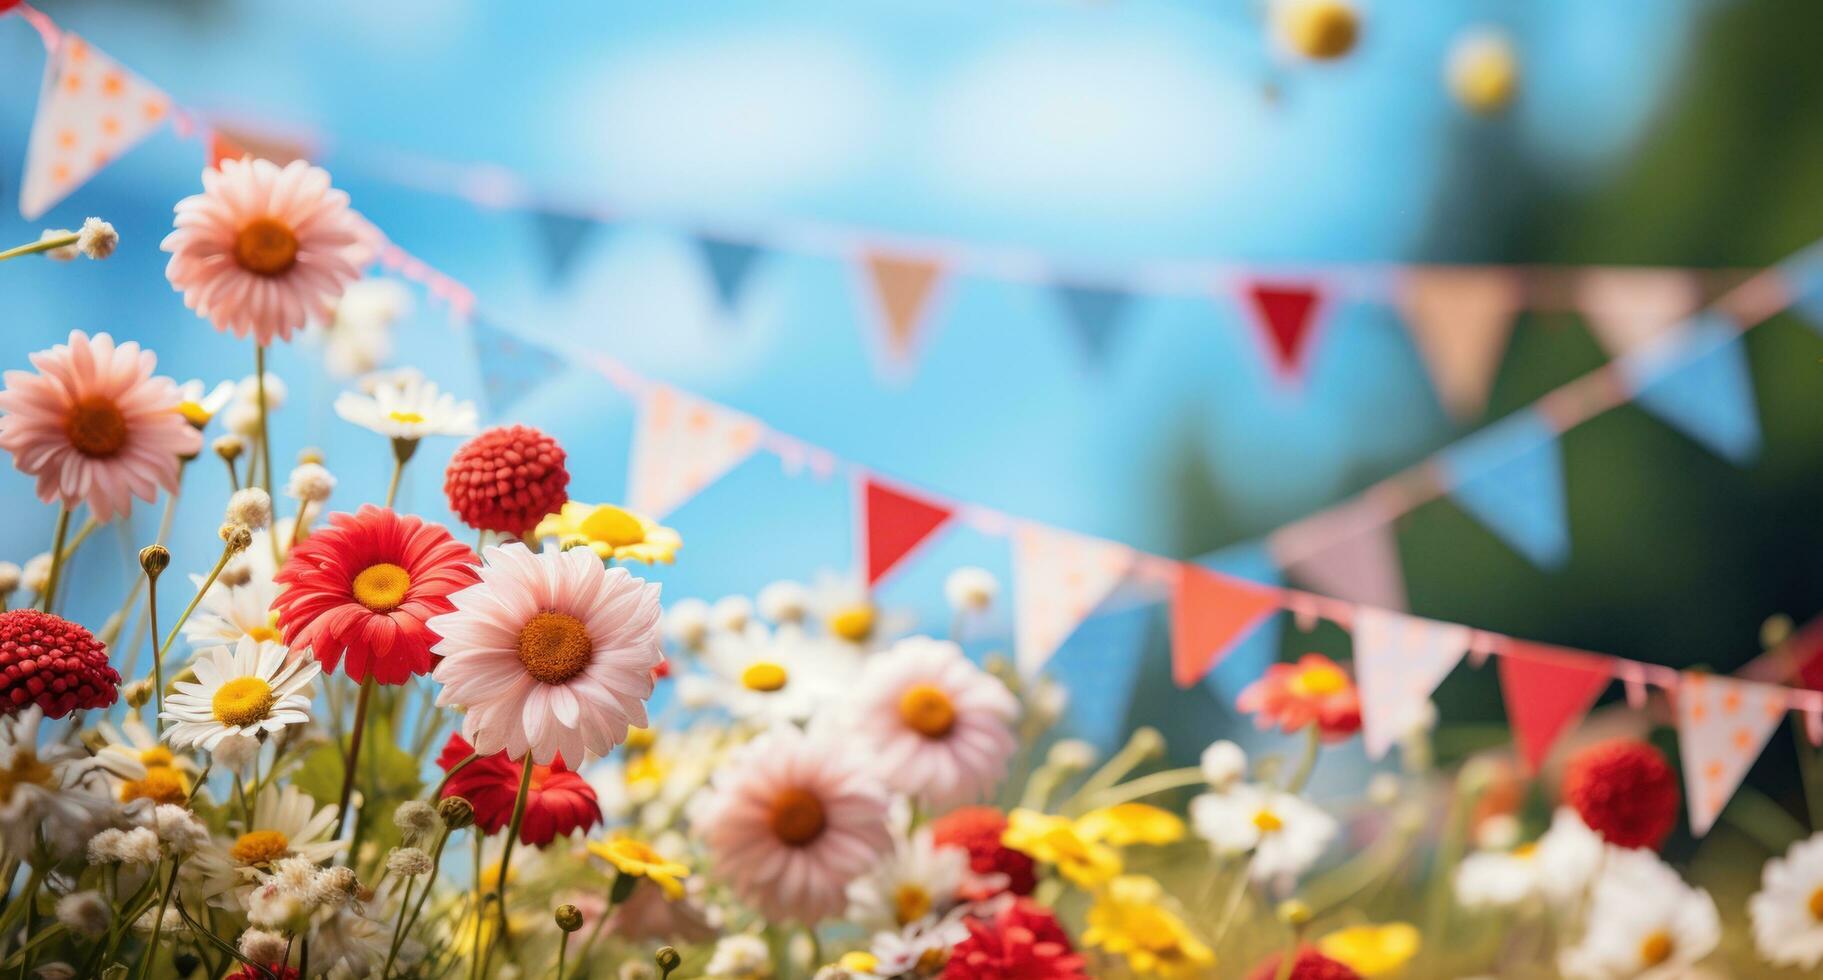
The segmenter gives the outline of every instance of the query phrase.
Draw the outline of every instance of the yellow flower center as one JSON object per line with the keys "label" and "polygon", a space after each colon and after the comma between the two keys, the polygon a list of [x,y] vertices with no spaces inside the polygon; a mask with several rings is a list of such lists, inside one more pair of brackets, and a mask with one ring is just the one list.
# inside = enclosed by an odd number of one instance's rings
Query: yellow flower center
{"label": "yellow flower center", "polygon": [[828,627],[833,634],[851,643],[859,643],[868,639],[874,629],[876,616],[872,606],[864,603],[839,609],[828,618]]}
{"label": "yellow flower center", "polygon": [[1336,693],[1346,689],[1348,682],[1347,676],[1335,666],[1320,665],[1303,669],[1291,681],[1290,686],[1295,693],[1305,696],[1322,696]]}
{"label": "yellow flower center", "polygon": [[237,264],[247,271],[264,276],[275,276],[286,272],[295,264],[300,243],[290,225],[272,217],[255,218],[240,229],[236,237],[233,250]]}
{"label": "yellow flower center", "polygon": [[946,965],[950,954],[948,948],[939,946],[933,946],[925,949],[918,958],[915,968],[916,974],[923,976],[933,976],[941,972]]}
{"label": "yellow flower center", "polygon": [[256,830],[241,835],[230,848],[230,856],[239,865],[246,866],[268,864],[289,854],[289,840],[284,833],[274,830]]}
{"label": "yellow flower center", "polygon": [[148,769],[159,767],[172,767],[175,763],[174,756],[168,748],[162,745],[155,746],[142,750],[138,754],[139,761]]}
{"label": "yellow flower center", "polygon": [[1277,832],[1283,828],[1283,820],[1276,814],[1269,810],[1262,810],[1253,815],[1252,822],[1259,832],[1263,834],[1269,834]]}
{"label": "yellow flower center", "polygon": [[146,799],[158,804],[182,804],[188,797],[188,788],[181,773],[172,766],[149,766],[143,779],[127,781],[121,786],[120,799],[123,804],[140,799]]}
{"label": "yellow flower center", "polygon": [[816,795],[804,789],[794,787],[783,790],[773,801],[770,817],[771,828],[778,839],[787,845],[797,847],[806,846],[818,839],[826,829],[826,818],[823,805]]}
{"label": "yellow flower center", "polygon": [[935,685],[921,684],[907,689],[899,700],[899,715],[906,725],[927,738],[935,739],[947,736],[954,727],[956,716],[954,704],[946,693]]}
{"label": "yellow flower center", "polygon": [[842,955],[836,964],[843,969],[848,971],[867,974],[875,972],[879,965],[879,960],[872,953],[865,951],[852,951]]}
{"label": "yellow flower center", "polygon": [[1810,896],[1807,904],[1808,910],[1813,919],[1823,922],[1823,887],[1819,887]]}
{"label": "yellow flower center", "polygon": [[653,729],[634,726],[630,726],[624,744],[625,748],[630,752],[642,751],[651,748],[655,743],[656,735]]}
{"label": "yellow flower center", "polygon": [[616,506],[605,504],[592,508],[579,524],[578,529],[588,540],[602,543],[614,547],[622,547],[642,543],[646,538],[645,526],[636,516]]}
{"label": "yellow flower center", "polygon": [[908,883],[898,886],[893,895],[896,922],[901,926],[908,925],[921,919],[932,911],[933,901],[928,892],[916,883]]}
{"label": "yellow flower center", "polygon": [[1535,857],[1538,847],[1537,842],[1529,842],[1521,845],[1514,848],[1511,853],[1513,857],[1523,860],[1529,860]]}
{"label": "yellow flower center", "polygon": [[51,788],[53,775],[51,768],[40,761],[32,750],[22,747],[17,750],[12,767],[0,770],[0,805],[10,802],[16,787],[23,785],[29,785]]}
{"label": "yellow flower center", "polygon": [[65,422],[65,431],[71,445],[79,452],[91,458],[110,458],[119,453],[127,444],[128,430],[124,415],[112,399],[104,396],[92,396],[78,401],[71,408]]}
{"label": "yellow flower center", "polygon": [[426,420],[421,413],[395,410],[388,413],[388,418],[393,421],[404,424],[423,424]]}
{"label": "yellow flower center", "polygon": [[1639,948],[1639,956],[1643,966],[1650,967],[1661,965],[1669,960],[1675,949],[1674,940],[1666,930],[1658,930],[1643,938]]}
{"label": "yellow flower center", "polygon": [[1325,60],[1339,57],[1349,52],[1355,45],[1358,32],[1358,22],[1355,13],[1345,5],[1335,2],[1313,2],[1299,5],[1290,15],[1288,35],[1293,47],[1306,57]]}
{"label": "yellow flower center", "polygon": [[212,711],[215,719],[225,725],[248,726],[264,718],[276,701],[273,689],[266,681],[258,677],[246,676],[227,681],[217,690],[212,699]]}
{"label": "yellow flower center", "polygon": [[194,427],[202,428],[211,420],[212,415],[201,403],[187,400],[180,403],[177,407],[177,412]]}
{"label": "yellow flower center", "polygon": [[518,657],[528,673],[545,684],[562,684],[587,668],[593,657],[593,645],[584,624],[576,617],[563,613],[548,611],[535,614],[520,631],[518,646]]}
{"label": "yellow flower center", "polygon": [[742,686],[748,690],[765,693],[777,692],[787,686],[789,675],[784,665],[769,661],[758,661],[743,669],[740,679]]}
{"label": "yellow flower center", "polygon": [[626,765],[624,773],[625,782],[629,785],[645,784],[656,784],[662,782],[667,772],[665,765],[659,760],[655,754],[643,753],[629,760]]}
{"label": "yellow flower center", "polygon": [[355,578],[352,587],[354,599],[373,612],[382,613],[391,612],[402,603],[411,584],[410,574],[404,569],[396,564],[381,562],[362,570]]}
{"label": "yellow flower center", "polygon": [[281,633],[273,626],[265,626],[255,626],[246,630],[247,637],[258,642],[281,642]]}

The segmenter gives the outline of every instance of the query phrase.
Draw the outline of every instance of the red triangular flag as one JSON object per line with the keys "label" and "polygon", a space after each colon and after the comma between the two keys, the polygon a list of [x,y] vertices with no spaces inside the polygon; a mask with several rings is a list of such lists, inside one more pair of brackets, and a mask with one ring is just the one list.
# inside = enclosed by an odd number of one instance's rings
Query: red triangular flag
{"label": "red triangular flag", "polygon": [[887,353],[893,361],[903,361],[909,358],[942,270],[940,262],[927,256],[871,252],[863,256],[863,267],[884,331]]}
{"label": "red triangular flag", "polygon": [[942,505],[883,485],[869,477],[863,477],[863,516],[866,545],[866,583],[872,586],[913,549],[925,540],[953,516],[953,511]]}
{"label": "red triangular flag", "polygon": [[1174,680],[1181,687],[1191,687],[1217,665],[1224,656],[1281,605],[1276,591],[1259,584],[1221,574],[1190,564],[1181,564],[1172,601],[1172,655]]}
{"label": "red triangular flag", "polygon": [[1272,358],[1275,370],[1282,376],[1293,377],[1301,374],[1309,339],[1321,298],[1316,288],[1305,284],[1276,284],[1256,281],[1246,284],[1245,292]]}
{"label": "red triangular flag", "polygon": [[1546,645],[1508,639],[1497,664],[1508,717],[1526,771],[1536,772],[1561,734],[1578,723],[1613,679],[1610,658],[1575,653]]}

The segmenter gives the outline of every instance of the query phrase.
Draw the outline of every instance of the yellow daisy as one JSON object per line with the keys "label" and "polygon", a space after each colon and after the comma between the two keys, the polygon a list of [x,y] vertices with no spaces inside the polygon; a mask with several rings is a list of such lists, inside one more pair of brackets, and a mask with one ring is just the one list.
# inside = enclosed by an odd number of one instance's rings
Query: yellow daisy
{"label": "yellow daisy", "polygon": [[600,558],[633,560],[648,564],[673,562],[676,551],[683,543],[675,530],[660,525],[644,516],[611,504],[592,505],[568,500],[556,514],[547,515],[534,529],[536,538],[557,537],[563,548],[587,546]]}
{"label": "yellow daisy", "polygon": [[1167,977],[1193,976],[1215,964],[1214,952],[1196,937],[1176,914],[1166,907],[1163,889],[1152,877],[1129,875],[1113,878],[1097,895],[1095,903],[1089,910],[1082,942],[1125,957],[1132,969],[1141,975]]}
{"label": "yellow daisy", "polygon": [[1326,935],[1318,941],[1319,950],[1326,956],[1345,964],[1365,978],[1392,976],[1417,954],[1421,946],[1420,932],[1409,923],[1396,922],[1378,926],[1365,925],[1346,928]]}
{"label": "yellow daisy", "polygon": [[1093,811],[1079,818],[1075,824],[1078,835],[1119,847],[1141,844],[1150,845],[1168,845],[1182,840],[1186,832],[1184,821],[1168,811],[1144,803],[1129,802]]}
{"label": "yellow daisy", "polygon": [[648,845],[632,838],[621,836],[602,842],[591,841],[588,845],[590,852],[608,862],[624,875],[647,878],[662,888],[668,899],[675,900],[684,896],[684,887],[680,880],[691,873],[686,865],[666,858]]}
{"label": "yellow daisy", "polygon": [[1120,874],[1122,865],[1119,853],[1109,846],[1083,833],[1078,823],[1068,818],[1017,808],[1011,813],[1001,841],[1005,846],[1029,855],[1039,861],[1053,865],[1066,878],[1082,887],[1092,888]]}

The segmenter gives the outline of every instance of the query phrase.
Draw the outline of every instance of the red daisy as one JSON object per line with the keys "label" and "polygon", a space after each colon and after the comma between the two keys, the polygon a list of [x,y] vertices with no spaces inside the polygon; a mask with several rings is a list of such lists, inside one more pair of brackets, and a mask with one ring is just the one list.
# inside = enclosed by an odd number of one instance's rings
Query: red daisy
{"label": "red daisy", "polygon": [[558,512],[567,500],[566,454],[556,440],[537,429],[518,425],[488,429],[459,447],[446,470],[444,489],[452,510],[470,527],[514,535],[525,534],[547,515]]}
{"label": "red daisy", "polygon": [[346,656],[346,675],[359,682],[371,675],[381,684],[404,684],[411,676],[427,673],[435,663],[430,649],[439,639],[425,624],[429,618],[454,610],[449,595],[478,581],[476,555],[439,525],[367,504],[354,514],[339,513],[293,549],[274,580],[283,588],[273,605],[285,644],[295,650],[308,648],[329,672]]}
{"label": "red daisy", "polygon": [[[1002,841],[1008,818],[999,810],[988,806],[971,806],[957,809],[932,822],[933,841],[939,846],[960,847],[968,852],[971,869],[979,880],[964,884],[964,898],[971,901],[983,900],[1004,891],[1023,896],[1031,894],[1036,884],[1035,862],[1029,855],[1005,846]],[[981,879],[993,882],[1005,881],[1000,887],[983,887]]]}
{"label": "red daisy", "polygon": [[966,919],[969,937],[954,945],[942,980],[1087,980],[1082,958],[1074,952],[1070,939],[1049,909],[1024,898],[1005,905],[990,920]]}
{"label": "red daisy", "polygon": [[1262,677],[1243,690],[1237,700],[1238,710],[1256,715],[1255,724],[1262,729],[1277,727],[1288,734],[1313,724],[1317,725],[1323,741],[1341,742],[1359,731],[1361,724],[1360,702],[1355,684],[1344,669],[1331,659],[1311,652],[1294,664],[1272,664]]}
{"label": "red daisy", "polygon": [[[567,769],[560,754],[550,766],[534,765],[519,840],[525,845],[543,847],[556,838],[599,824],[602,818],[595,791],[580,775]],[[486,834],[493,834],[510,824],[521,777],[521,764],[509,760],[505,751],[473,761],[449,779],[440,797],[461,796],[474,807],[476,825]],[[436,762],[447,772],[474,751],[471,743],[453,732]]]}
{"label": "red daisy", "polygon": [[1677,776],[1661,752],[1646,742],[1622,738],[1596,743],[1578,751],[1567,760],[1561,793],[1563,801],[1577,812],[1585,824],[1613,845],[1625,848],[1658,848],[1676,825],[1681,801]]}
{"label": "red daisy", "polygon": [[13,713],[35,702],[49,718],[62,718],[73,710],[111,707],[116,702],[120,675],[109,665],[105,646],[82,626],[61,617],[28,609],[0,613],[0,712]]}
{"label": "red daisy", "polygon": [[[1307,946],[1300,949],[1288,974],[1284,974],[1284,980],[1362,980],[1361,975],[1348,965],[1323,955],[1313,947]],[[1271,955],[1261,962],[1249,976],[1249,980],[1280,980],[1283,953]]]}

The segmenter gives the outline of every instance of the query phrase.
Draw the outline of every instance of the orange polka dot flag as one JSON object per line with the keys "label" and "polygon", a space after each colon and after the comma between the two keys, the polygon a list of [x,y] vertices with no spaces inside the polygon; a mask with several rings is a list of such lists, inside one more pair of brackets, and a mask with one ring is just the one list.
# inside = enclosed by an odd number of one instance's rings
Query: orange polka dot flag
{"label": "orange polka dot flag", "polygon": [[1685,671],[1674,695],[1680,748],[1692,834],[1705,835],[1753,765],[1774,730],[1785,718],[1789,705],[1786,688]]}
{"label": "orange polka dot flag", "polygon": [[101,169],[137,144],[170,117],[171,105],[168,96],[76,35],[64,32],[48,54],[43,88],[27,149],[25,170],[20,193],[20,211],[27,220],[34,220],[70,194]]}
{"label": "orange polka dot flag", "polygon": [[665,516],[753,454],[759,448],[762,430],[756,420],[659,384],[646,393],[640,408],[633,443],[628,495],[629,506],[656,519]]}
{"label": "orange polka dot flag", "polygon": [[1023,677],[1035,677],[1069,636],[1123,580],[1135,562],[1135,553],[1122,545],[1032,524],[1022,524],[1014,530],[1015,643],[1017,664]]}

